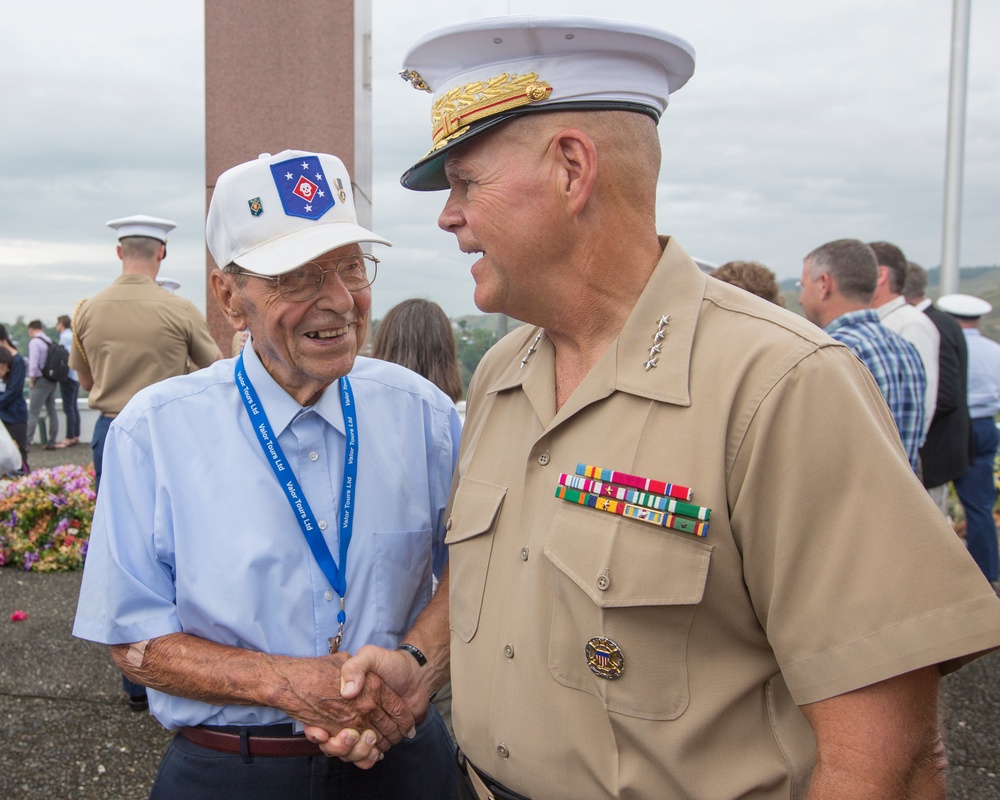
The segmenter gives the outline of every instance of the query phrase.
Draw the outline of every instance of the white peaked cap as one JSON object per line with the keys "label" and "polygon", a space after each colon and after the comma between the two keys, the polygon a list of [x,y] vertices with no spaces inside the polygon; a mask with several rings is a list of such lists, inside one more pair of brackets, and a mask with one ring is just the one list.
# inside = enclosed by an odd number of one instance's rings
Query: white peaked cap
{"label": "white peaked cap", "polygon": [[682,38],[646,24],[588,17],[509,16],[468,21],[441,27],[416,40],[404,57],[402,77],[418,89],[433,94],[431,119],[432,147],[400,180],[410,189],[429,190],[448,188],[442,171],[446,150],[515,116],[531,112],[566,109],[621,109],[645,112],[658,121],[667,106],[670,94],[683,86],[694,72],[694,48]]}
{"label": "white peaked cap", "polygon": [[106,222],[107,226],[117,231],[119,240],[136,236],[153,238],[166,243],[168,233],[176,227],[176,222],[147,215],[141,214],[113,220]]}

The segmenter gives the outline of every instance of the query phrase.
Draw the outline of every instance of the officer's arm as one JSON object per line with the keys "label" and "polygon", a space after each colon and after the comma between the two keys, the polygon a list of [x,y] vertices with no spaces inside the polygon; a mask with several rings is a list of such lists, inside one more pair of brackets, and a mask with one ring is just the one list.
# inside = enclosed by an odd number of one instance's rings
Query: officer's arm
{"label": "officer's arm", "polygon": [[816,766],[808,795],[809,800],[899,798],[915,800],[943,799],[945,795],[945,770],[947,765],[938,725],[937,694],[940,674],[937,666],[931,666],[825,700],[801,706],[801,710],[814,731],[817,742]]}
{"label": "officer's arm", "polygon": [[[436,592],[403,640],[418,649],[427,661],[421,666],[410,652],[398,650],[394,651],[367,645],[359,649],[358,653],[341,667],[341,691],[344,697],[352,698],[367,688],[367,682],[377,676],[402,697],[418,720],[424,717],[432,694],[447,682],[450,673],[449,586],[449,569],[446,565]],[[365,768],[372,766],[380,756],[380,750],[362,736],[359,741],[356,736],[360,729],[353,731],[349,741],[342,735],[327,739],[330,733],[319,727],[307,726],[305,732],[312,740],[321,743],[321,748],[328,756],[336,756]]]}

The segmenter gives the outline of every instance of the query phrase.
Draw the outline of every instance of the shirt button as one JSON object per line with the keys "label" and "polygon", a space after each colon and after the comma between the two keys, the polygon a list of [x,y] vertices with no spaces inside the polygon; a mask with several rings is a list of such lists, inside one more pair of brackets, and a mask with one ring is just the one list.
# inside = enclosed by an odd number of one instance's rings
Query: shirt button
{"label": "shirt button", "polygon": [[527,561],[529,556],[529,551],[527,547],[523,547],[520,551],[520,557],[523,561]]}
{"label": "shirt button", "polygon": [[453,518],[449,517],[445,524],[446,530],[450,531],[452,527],[452,519]]}
{"label": "shirt button", "polygon": [[316,461],[319,457],[317,453],[315,452],[310,452],[308,458],[312,461]]}
{"label": "shirt button", "polygon": [[550,457],[548,451],[544,451],[538,456],[537,460],[540,465],[544,466],[549,463]]}
{"label": "shirt button", "polygon": [[318,523],[318,527],[322,530],[326,530],[327,526],[327,524],[324,520],[320,520]]}
{"label": "shirt button", "polygon": [[610,585],[610,579],[605,575],[600,575],[597,580],[597,586],[600,590],[604,591],[608,589]]}
{"label": "shirt button", "polygon": [[507,644],[504,649],[505,656],[509,659],[512,659],[514,655],[514,649],[511,644]]}
{"label": "shirt button", "polygon": [[324,596],[324,597],[326,601],[332,601],[334,596],[334,592],[327,590]]}
{"label": "shirt button", "polygon": [[501,743],[497,748],[498,753],[501,757],[505,759],[509,757],[509,750],[505,744]]}

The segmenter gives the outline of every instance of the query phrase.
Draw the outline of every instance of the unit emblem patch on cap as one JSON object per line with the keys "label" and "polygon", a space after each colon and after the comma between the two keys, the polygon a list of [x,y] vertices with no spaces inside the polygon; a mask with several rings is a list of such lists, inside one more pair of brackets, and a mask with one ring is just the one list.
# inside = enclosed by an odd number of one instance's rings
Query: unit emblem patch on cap
{"label": "unit emblem patch on cap", "polygon": [[315,220],[319,218],[335,205],[333,194],[329,188],[318,157],[308,155],[277,163],[269,166],[286,215]]}
{"label": "unit emblem patch on cap", "polygon": [[604,679],[613,680],[620,678],[624,668],[624,658],[621,650],[615,642],[605,637],[593,637],[586,643],[585,652],[588,666],[592,672]]}
{"label": "unit emblem patch on cap", "polygon": [[256,217],[261,215],[263,211],[262,203],[259,197],[256,197],[248,201],[249,208],[252,215]]}

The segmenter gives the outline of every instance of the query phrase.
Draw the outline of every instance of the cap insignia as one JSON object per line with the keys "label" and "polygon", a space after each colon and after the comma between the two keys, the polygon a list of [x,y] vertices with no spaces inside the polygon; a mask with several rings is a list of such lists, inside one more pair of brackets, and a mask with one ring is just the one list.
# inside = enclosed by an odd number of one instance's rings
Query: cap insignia
{"label": "cap insignia", "polygon": [[263,212],[263,208],[262,203],[259,197],[256,197],[248,201],[250,211],[253,216],[260,216]]}
{"label": "cap insignia", "polygon": [[538,79],[536,72],[522,75],[505,73],[487,80],[469,83],[451,90],[437,99],[432,108],[432,138],[436,148],[442,140],[473,123],[513,109],[546,99],[552,91],[552,86]]}
{"label": "cap insignia", "polygon": [[[331,195],[319,185],[326,182],[318,156],[306,156],[306,158],[297,157],[271,165],[270,170],[286,215],[316,220],[323,216],[336,202]],[[316,166],[312,166],[313,159]]]}
{"label": "cap insignia", "polygon": [[404,70],[399,73],[401,78],[411,84],[415,89],[427,92],[432,93],[431,89],[418,72],[411,70]]}

